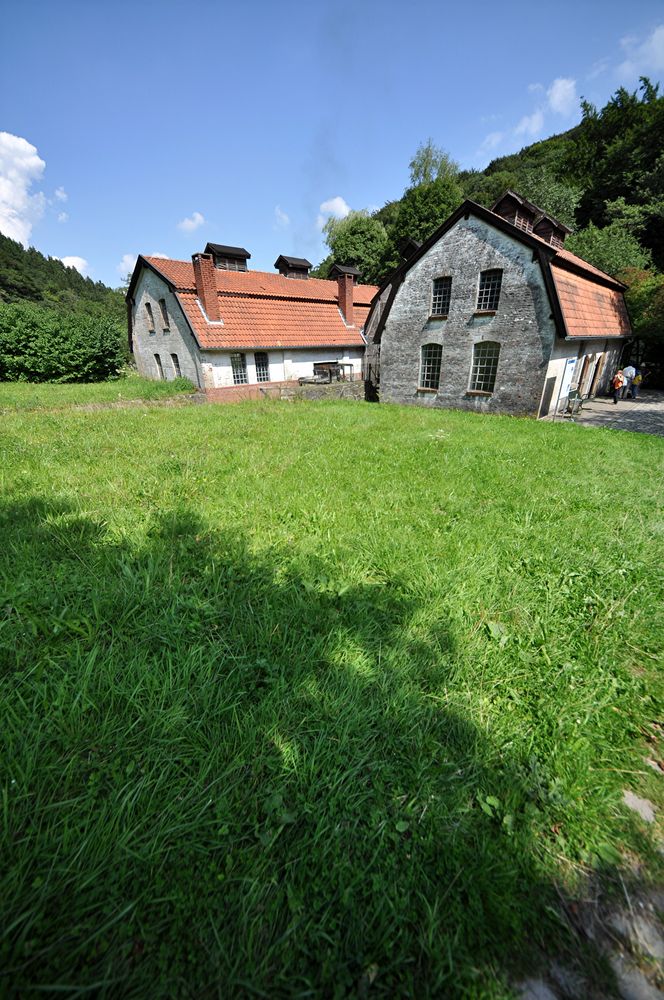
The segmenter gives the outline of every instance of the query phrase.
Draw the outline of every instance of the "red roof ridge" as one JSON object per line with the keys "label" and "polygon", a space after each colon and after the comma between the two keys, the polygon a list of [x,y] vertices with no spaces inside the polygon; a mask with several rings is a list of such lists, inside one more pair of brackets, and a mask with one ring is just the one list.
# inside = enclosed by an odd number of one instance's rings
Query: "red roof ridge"
{"label": "red roof ridge", "polygon": [[[214,269],[219,294],[229,295],[279,298],[287,300],[324,301],[338,301],[338,283],[334,280],[318,278],[297,279],[289,278],[277,273],[252,270],[235,272],[221,269]],[[167,258],[146,256],[143,258],[181,290],[194,290],[195,286],[193,266],[191,262]],[[369,305],[379,286],[357,283],[354,287],[354,305]]]}

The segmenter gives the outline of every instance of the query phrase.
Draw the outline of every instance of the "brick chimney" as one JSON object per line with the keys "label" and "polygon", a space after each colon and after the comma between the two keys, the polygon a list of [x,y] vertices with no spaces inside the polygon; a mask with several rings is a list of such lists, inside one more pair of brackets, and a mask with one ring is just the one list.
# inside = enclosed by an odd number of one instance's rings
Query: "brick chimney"
{"label": "brick chimney", "polygon": [[196,292],[209,321],[214,322],[219,322],[221,318],[217,293],[214,264],[212,254],[197,253],[192,255]]}
{"label": "brick chimney", "polygon": [[346,322],[350,326],[354,325],[353,302],[354,274],[350,273],[337,273],[338,289],[338,304]]}

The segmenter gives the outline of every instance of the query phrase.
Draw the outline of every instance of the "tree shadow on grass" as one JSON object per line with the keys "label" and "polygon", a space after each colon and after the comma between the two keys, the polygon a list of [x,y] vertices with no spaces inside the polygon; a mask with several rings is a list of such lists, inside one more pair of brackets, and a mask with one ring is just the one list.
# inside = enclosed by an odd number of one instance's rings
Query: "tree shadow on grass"
{"label": "tree shadow on grass", "polygon": [[36,499],[1,509],[0,575],[6,596],[0,619],[5,787],[2,912],[4,983],[13,996],[56,989],[74,995],[173,997],[282,996],[506,996],[505,981],[526,942],[536,949],[557,928],[549,907],[554,891],[539,874],[534,835],[539,809],[527,759],[498,752],[475,723],[446,707],[445,690],[453,680],[457,653],[448,622],[428,621],[402,581],[391,579],[351,585],[318,559],[252,553],[244,537],[218,535],[185,508],[161,514],[142,537],[116,540],[104,526],[64,504]]}

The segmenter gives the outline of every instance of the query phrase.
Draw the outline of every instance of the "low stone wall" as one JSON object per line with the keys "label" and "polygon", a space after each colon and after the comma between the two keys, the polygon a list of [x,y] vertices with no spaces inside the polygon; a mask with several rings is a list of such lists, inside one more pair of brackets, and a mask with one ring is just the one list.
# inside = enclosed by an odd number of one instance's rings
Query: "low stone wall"
{"label": "low stone wall", "polygon": [[360,380],[356,381],[336,382],[325,384],[307,384],[299,385],[297,381],[272,382],[250,385],[242,385],[205,389],[207,402],[224,403],[240,402],[246,400],[273,399],[290,401],[300,399],[343,399],[364,400],[364,383]]}

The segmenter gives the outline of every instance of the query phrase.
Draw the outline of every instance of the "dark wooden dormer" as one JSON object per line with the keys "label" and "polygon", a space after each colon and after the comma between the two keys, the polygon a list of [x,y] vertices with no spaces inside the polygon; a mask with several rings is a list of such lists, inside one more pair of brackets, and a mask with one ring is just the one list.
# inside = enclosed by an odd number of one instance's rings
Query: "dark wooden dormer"
{"label": "dark wooden dormer", "polygon": [[207,243],[204,253],[213,255],[214,266],[219,269],[238,271],[248,271],[247,261],[252,255],[244,248],[212,243]]}
{"label": "dark wooden dormer", "polygon": [[359,270],[352,266],[335,264],[330,268],[329,277],[332,280],[344,275],[352,275],[353,279],[353,284],[357,284],[357,280],[360,274]]}
{"label": "dark wooden dormer", "polygon": [[274,267],[278,269],[279,273],[285,277],[299,279],[307,279],[309,271],[312,265],[308,260],[284,255],[280,255],[274,263]]}
{"label": "dark wooden dormer", "polygon": [[533,233],[556,248],[561,248],[564,244],[565,236],[571,232],[569,228],[514,191],[508,190],[493,204],[492,211],[525,232]]}

